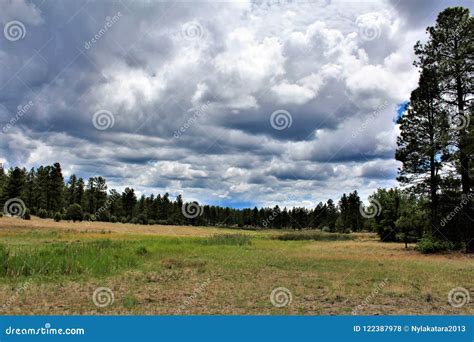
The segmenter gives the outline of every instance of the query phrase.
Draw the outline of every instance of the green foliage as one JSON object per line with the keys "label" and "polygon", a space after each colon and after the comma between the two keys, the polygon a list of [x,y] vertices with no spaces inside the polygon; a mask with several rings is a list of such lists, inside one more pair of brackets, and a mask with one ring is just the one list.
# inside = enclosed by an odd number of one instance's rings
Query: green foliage
{"label": "green foliage", "polygon": [[372,203],[375,215],[369,221],[375,228],[381,240],[385,242],[410,242],[415,241],[422,236],[423,232],[429,226],[424,209],[424,202],[418,200],[414,197],[404,193],[398,189],[384,189],[380,188],[368,198]]}
{"label": "green foliage", "polygon": [[117,217],[115,216],[111,216],[110,219],[111,224],[112,223],[116,223],[117,221]]}
{"label": "green foliage", "polygon": [[57,212],[56,212],[54,216],[54,221],[57,222],[61,221],[62,217],[61,213]]}
{"label": "green foliage", "polygon": [[23,219],[26,220],[31,220],[31,214],[29,209],[27,208],[25,211],[24,215],[23,213]]}
{"label": "green foliage", "polygon": [[444,240],[443,241],[429,235],[426,235],[418,241],[416,248],[419,251],[424,254],[437,253],[452,250],[455,248],[455,245],[451,242]]}
{"label": "green foliage", "polygon": [[40,209],[38,212],[38,217],[43,218],[43,219],[48,217],[48,212],[44,209]]}
{"label": "green foliage", "polygon": [[67,208],[66,215],[66,219],[68,220],[72,220],[73,222],[78,221],[82,221],[83,217],[83,213],[82,208],[79,204],[72,204]]}

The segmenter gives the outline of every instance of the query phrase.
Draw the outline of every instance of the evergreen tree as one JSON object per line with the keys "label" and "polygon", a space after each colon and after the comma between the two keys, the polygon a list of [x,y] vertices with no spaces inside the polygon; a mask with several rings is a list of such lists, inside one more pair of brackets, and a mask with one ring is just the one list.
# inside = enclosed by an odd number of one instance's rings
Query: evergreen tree
{"label": "evergreen tree", "polygon": [[400,135],[397,140],[396,159],[402,162],[402,166],[400,170],[398,179],[401,183],[410,185],[413,192],[429,196],[431,204],[431,220],[432,226],[438,228],[438,196],[440,180],[440,172],[443,166],[444,155],[448,152],[448,124],[446,112],[442,110],[438,78],[434,69],[424,68],[421,74],[418,87],[413,91],[406,112],[397,120],[400,127]]}

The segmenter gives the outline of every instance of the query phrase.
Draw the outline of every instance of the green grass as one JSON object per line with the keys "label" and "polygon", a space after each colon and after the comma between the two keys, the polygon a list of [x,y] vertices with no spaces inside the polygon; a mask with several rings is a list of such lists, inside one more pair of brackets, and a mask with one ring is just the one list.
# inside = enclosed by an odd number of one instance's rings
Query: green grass
{"label": "green grass", "polygon": [[204,245],[228,245],[241,246],[250,245],[251,243],[251,237],[247,235],[239,234],[229,234],[221,235],[223,234],[219,235],[215,235],[209,238],[205,238],[200,242]]}
{"label": "green grass", "polygon": [[350,234],[328,233],[315,231],[313,232],[294,232],[281,234],[274,237],[276,239],[284,241],[300,241],[304,240],[323,241],[337,241],[354,240],[355,236]]}
{"label": "green grass", "polygon": [[56,276],[60,275],[69,276],[85,275],[94,276],[101,276],[111,274],[119,270],[134,267],[139,263],[139,258],[145,255],[143,247],[136,247],[134,243],[105,239],[93,241],[64,243],[60,242],[42,246],[30,245],[14,245],[10,246],[0,245],[0,277],[12,278],[24,276]]}

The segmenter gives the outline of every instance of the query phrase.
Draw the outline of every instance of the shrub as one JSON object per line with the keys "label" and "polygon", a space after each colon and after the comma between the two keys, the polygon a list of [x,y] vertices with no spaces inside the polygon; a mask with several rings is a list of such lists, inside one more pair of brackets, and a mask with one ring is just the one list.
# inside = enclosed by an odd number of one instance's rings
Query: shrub
{"label": "shrub", "polygon": [[156,221],[152,219],[149,219],[148,222],[149,225],[155,225],[156,223]]}
{"label": "shrub", "polygon": [[455,249],[455,245],[452,243],[448,241],[443,240],[445,241],[440,240],[428,235],[426,235],[418,241],[416,248],[418,251],[424,254],[435,253],[452,250]]}
{"label": "shrub", "polygon": [[125,217],[122,217],[121,219],[121,223],[126,224],[128,221],[129,220]]}
{"label": "shrub", "polygon": [[137,218],[139,224],[144,224],[144,225],[148,224],[148,220],[145,214],[141,213],[143,214],[139,214]]}
{"label": "shrub", "polygon": [[24,216],[23,214],[23,219],[27,220],[31,220],[31,216],[30,211],[28,208],[25,211]]}
{"label": "shrub", "polygon": [[48,216],[48,214],[46,210],[44,209],[39,209],[38,214],[39,217],[45,219],[43,218],[47,218]]}
{"label": "shrub", "polygon": [[[83,220],[86,221],[92,221],[92,217],[89,213],[85,213],[83,216]],[[94,219],[95,221],[95,216]]]}
{"label": "shrub", "polygon": [[115,216],[111,216],[110,218],[110,222],[115,223],[117,222],[117,217]]}
{"label": "shrub", "polygon": [[56,212],[55,216],[54,214],[54,221],[58,222],[61,221],[62,217],[62,216],[59,212]]}
{"label": "shrub", "polygon": [[96,214],[96,220],[104,222],[109,222],[110,220],[110,213],[106,210],[99,210]]}
{"label": "shrub", "polygon": [[138,224],[138,218],[134,217],[133,217],[129,222],[133,224]]}
{"label": "shrub", "polygon": [[83,217],[83,213],[82,208],[79,204],[73,204],[68,207],[66,212],[66,216],[68,220],[72,220],[73,222],[78,221],[82,221]]}
{"label": "shrub", "polygon": [[322,229],[323,232],[331,232],[331,230],[328,226],[324,226]]}

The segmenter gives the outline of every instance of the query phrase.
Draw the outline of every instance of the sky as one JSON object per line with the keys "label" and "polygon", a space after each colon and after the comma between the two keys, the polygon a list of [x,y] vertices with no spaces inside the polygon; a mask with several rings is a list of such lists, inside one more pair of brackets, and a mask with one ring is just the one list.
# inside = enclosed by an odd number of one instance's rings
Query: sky
{"label": "sky", "polygon": [[103,175],[111,188],[122,190],[128,185],[145,194],[169,192],[172,197],[181,193],[186,201],[242,207],[263,206],[313,206],[330,198],[338,200],[342,193],[357,190],[363,200],[379,187],[395,187],[398,163],[394,158],[398,129],[395,121],[417,83],[418,73],[413,64],[413,44],[426,38],[425,28],[434,23],[438,12],[451,5],[473,6],[469,1],[337,1],[327,0],[194,2],[186,1],[46,1],[0,0],[0,161],[7,167],[16,166],[35,167],[60,161],[66,180],[72,173],[84,177]]}

